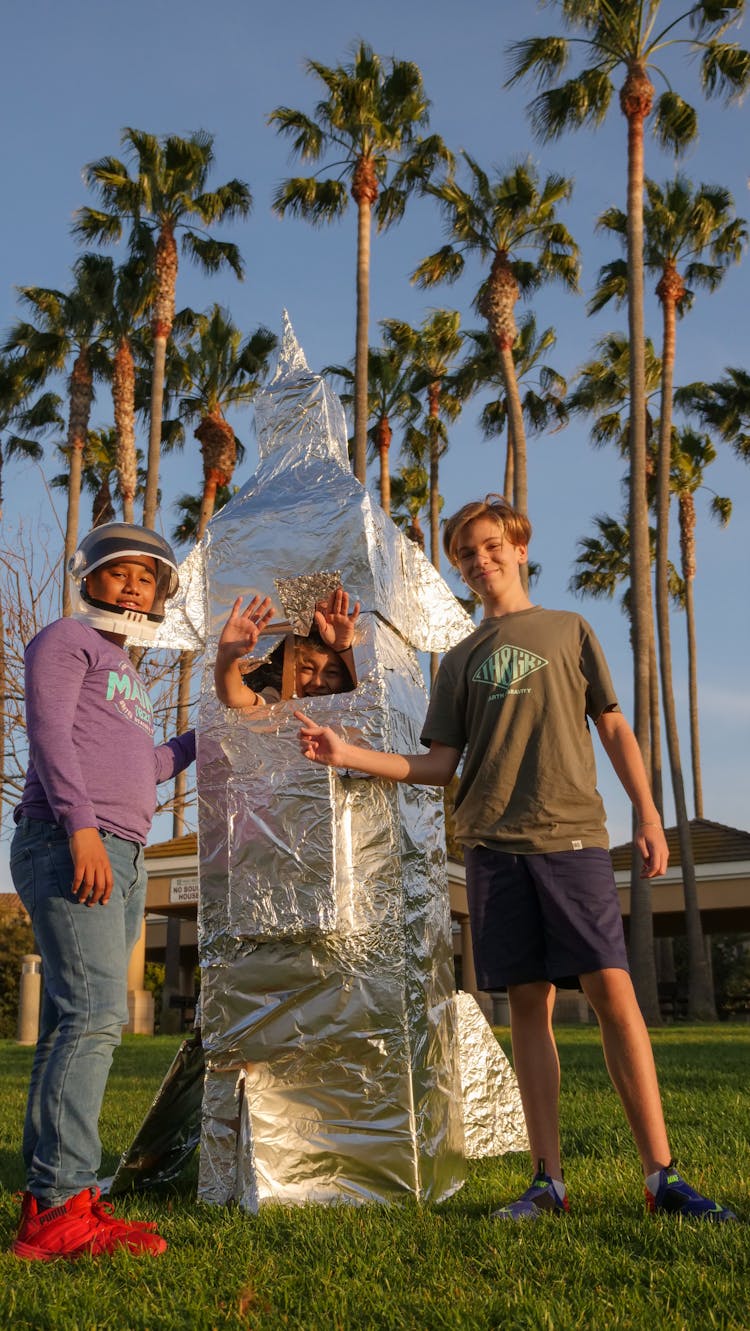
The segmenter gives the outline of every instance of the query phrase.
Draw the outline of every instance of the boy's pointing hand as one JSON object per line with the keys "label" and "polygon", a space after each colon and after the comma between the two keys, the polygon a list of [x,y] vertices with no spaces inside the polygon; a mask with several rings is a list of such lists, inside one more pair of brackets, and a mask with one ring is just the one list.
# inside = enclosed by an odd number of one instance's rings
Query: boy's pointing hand
{"label": "boy's pointing hand", "polygon": [[330,766],[345,766],[344,755],[345,744],[331,728],[319,726],[298,709],[293,715],[302,723],[299,733],[299,741],[302,754],[311,761]]}

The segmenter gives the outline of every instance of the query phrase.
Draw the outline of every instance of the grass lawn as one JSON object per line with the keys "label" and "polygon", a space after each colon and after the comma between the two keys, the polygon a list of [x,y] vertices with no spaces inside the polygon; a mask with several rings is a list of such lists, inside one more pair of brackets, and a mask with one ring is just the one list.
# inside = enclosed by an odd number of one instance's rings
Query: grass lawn
{"label": "grass lawn", "polygon": [[[171,1189],[117,1203],[122,1212],[157,1220],[171,1247],[157,1259],[116,1258],[47,1264],[19,1262],[5,1251],[14,1234],[22,1175],[19,1146],[30,1051],[0,1041],[0,1326],[16,1331],[121,1329],[131,1331],[295,1328],[299,1331],[489,1331],[648,1328],[657,1331],[749,1330],[750,1323],[750,1026],[670,1027],[653,1034],[674,1153],[691,1183],[730,1203],[746,1223],[717,1226],[648,1217],[643,1210],[641,1173],[622,1115],[605,1073],[596,1031],[586,1028],[559,1029],[563,1082],[563,1135],[572,1212],[564,1221],[549,1217],[525,1227],[492,1223],[488,1210],[523,1190],[529,1178],[528,1157],[517,1155],[471,1164],[466,1186],[441,1207],[265,1208],[258,1218],[195,1203],[195,1166]],[[102,1117],[103,1176],[111,1175],[171,1060],[178,1039],[128,1037],[116,1058]],[[501,1041],[509,1053],[508,1032],[500,1030]]]}

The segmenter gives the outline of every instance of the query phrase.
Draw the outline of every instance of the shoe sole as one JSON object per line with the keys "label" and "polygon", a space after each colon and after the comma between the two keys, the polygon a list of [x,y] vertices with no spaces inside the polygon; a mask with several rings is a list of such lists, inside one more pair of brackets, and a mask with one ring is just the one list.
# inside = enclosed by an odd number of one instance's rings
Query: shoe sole
{"label": "shoe sole", "polygon": [[65,1253],[50,1252],[22,1242],[16,1241],[12,1244],[11,1251],[14,1256],[26,1260],[33,1260],[47,1262],[58,1260],[72,1259],[83,1254],[81,1252]]}
{"label": "shoe sole", "polygon": [[118,1249],[126,1251],[135,1256],[155,1256],[162,1255],[167,1249],[168,1245],[166,1240],[161,1239],[163,1246],[147,1248],[129,1248],[127,1243],[119,1243],[110,1250],[103,1250],[93,1254],[87,1246],[70,1252],[50,1252],[16,1240],[12,1245],[11,1250],[13,1255],[24,1260],[51,1262],[58,1260],[76,1260],[87,1255],[96,1257],[105,1256],[112,1256]]}

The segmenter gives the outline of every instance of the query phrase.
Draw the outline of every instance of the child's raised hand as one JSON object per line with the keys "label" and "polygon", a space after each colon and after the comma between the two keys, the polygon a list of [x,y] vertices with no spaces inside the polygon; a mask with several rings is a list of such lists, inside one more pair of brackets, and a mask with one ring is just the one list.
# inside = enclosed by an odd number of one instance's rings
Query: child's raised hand
{"label": "child's raised hand", "polygon": [[238,659],[250,653],[257,643],[261,631],[271,619],[273,614],[273,605],[269,597],[261,597],[257,594],[242,611],[242,598],[238,596],[233,605],[232,610],[219,638],[219,645],[223,656]]}
{"label": "child's raised hand", "polygon": [[360,602],[356,602],[349,614],[349,595],[343,588],[337,588],[328,598],[317,603],[314,615],[315,624],[320,637],[327,646],[339,652],[347,650],[352,644],[356,622],[360,612]]}
{"label": "child's raised hand", "polygon": [[330,727],[319,726],[298,709],[293,715],[302,723],[299,733],[300,748],[303,756],[319,764],[331,766],[345,766],[344,755],[345,744]]}

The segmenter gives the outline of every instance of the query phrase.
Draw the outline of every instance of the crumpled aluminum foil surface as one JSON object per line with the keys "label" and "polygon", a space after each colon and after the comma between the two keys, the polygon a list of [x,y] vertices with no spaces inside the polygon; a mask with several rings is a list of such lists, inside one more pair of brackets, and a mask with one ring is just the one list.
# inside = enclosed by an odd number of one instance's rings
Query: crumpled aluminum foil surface
{"label": "crumpled aluminum foil surface", "polygon": [[280,611],[278,589],[333,569],[362,608],[353,648],[359,684],[350,694],[304,699],[305,712],[380,748],[416,750],[427,700],[415,649],[443,650],[467,634],[472,623],[427,560],[394,526],[350,473],[343,408],[323,380],[310,372],[287,320],[276,377],[256,403],[260,461],[256,474],[210,524],[204,542],[204,591],[170,612],[195,628],[202,612],[206,652],[198,732],[202,1032],[207,1066],[199,1187],[201,1199],[219,1204],[234,1201],[252,1212],[267,1200],[291,1203],[446,1198],[463,1178],[463,1141],[442,802],[438,791],[359,778],[311,764],[300,755],[294,699],[242,712],[222,708],[213,691],[212,666],[219,633],[236,596],[270,595]]}
{"label": "crumpled aluminum foil surface", "polygon": [[[475,1000],[470,994],[460,991],[455,996],[459,1048],[465,1155],[469,1159],[528,1150],[529,1146],[520,1094],[514,1071]],[[488,1087],[494,1088],[488,1095]]]}
{"label": "crumpled aluminum foil surface", "polygon": [[[420,549],[401,532],[352,475],[348,459],[346,422],[339,399],[321,378],[310,373],[286,315],[277,377],[255,400],[260,464],[254,476],[211,522],[204,542],[180,565],[180,589],[167,606],[164,624],[159,628],[153,647],[193,650],[214,643],[230,605],[229,592],[269,595],[280,610],[284,581],[332,570],[340,570],[345,588],[359,598],[368,613],[379,616],[416,651],[443,652],[464,638],[475,626],[444,581]],[[210,562],[210,579],[207,592],[206,573]]]}

